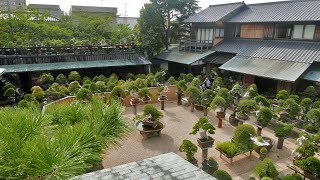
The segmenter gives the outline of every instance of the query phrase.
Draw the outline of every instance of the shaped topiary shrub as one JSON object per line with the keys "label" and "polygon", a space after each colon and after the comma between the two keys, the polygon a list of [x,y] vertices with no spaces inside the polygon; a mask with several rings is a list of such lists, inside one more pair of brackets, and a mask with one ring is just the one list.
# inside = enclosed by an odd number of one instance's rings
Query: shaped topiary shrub
{"label": "shaped topiary shrub", "polygon": [[151,119],[155,121],[156,121],[162,118],[163,117],[163,113],[157,109],[154,105],[150,104],[146,104],[148,105],[145,105],[143,111],[143,115],[145,116],[149,114],[150,114],[152,118]]}
{"label": "shaped topiary shrub", "polygon": [[52,73],[44,73],[41,75],[41,79],[40,80],[42,84],[48,84],[54,82],[54,77],[50,74]]}
{"label": "shaped topiary shrub", "polygon": [[73,95],[77,94],[77,93],[81,87],[78,81],[74,81],[70,83],[68,88],[71,95]]}
{"label": "shaped topiary shrub", "polygon": [[202,81],[201,83],[200,79],[196,78],[194,78],[191,83],[190,85],[195,87],[200,88],[201,84],[202,86]]}
{"label": "shaped topiary shrub", "polygon": [[249,98],[253,99],[254,98],[257,96],[258,96],[258,90],[256,85],[255,84],[251,84],[247,89],[248,95],[249,93]]}
{"label": "shaped topiary shrub", "polygon": [[216,95],[212,101],[210,105],[211,108],[215,108],[219,107],[221,110],[221,112],[224,112],[226,109],[227,103],[223,97]]}
{"label": "shaped topiary shrub", "polygon": [[188,95],[189,96],[189,100],[194,104],[195,103],[199,103],[201,99],[201,94],[199,88],[193,86],[189,86],[185,92],[187,96]]}
{"label": "shaped topiary shrub", "polygon": [[177,83],[177,82],[173,76],[170,76],[167,81],[168,84],[171,85],[176,85]]}
{"label": "shaped topiary shrub", "polygon": [[67,83],[68,80],[67,79],[65,75],[63,74],[59,74],[56,78],[56,80],[55,81],[60,84],[64,84]]}
{"label": "shaped topiary shrub", "polygon": [[205,108],[209,107],[211,103],[215,96],[215,93],[210,89],[208,89],[204,91],[201,96],[201,105],[205,107]]}
{"label": "shaped topiary shrub", "polygon": [[300,175],[296,173],[292,173],[294,174],[289,174],[284,176],[283,178],[282,176],[282,180],[303,180],[303,177]]}
{"label": "shaped topiary shrub", "polygon": [[81,81],[81,77],[79,73],[76,71],[71,71],[69,75],[68,74],[68,79],[71,83],[71,81],[76,81],[80,82]]}
{"label": "shaped topiary shrub", "polygon": [[130,73],[128,73],[126,77],[127,81],[128,79],[135,80],[136,80],[136,76],[134,74]]}
{"label": "shaped topiary shrub", "polygon": [[213,177],[219,180],[232,180],[232,178],[226,171],[222,170],[219,170],[215,171],[212,175]]}
{"label": "shaped topiary shrub", "polygon": [[182,144],[180,145],[179,150],[181,152],[185,152],[186,154],[187,160],[190,162],[195,160],[194,155],[197,151],[197,146],[192,143],[191,141],[187,140],[183,140]]}
{"label": "shaped topiary shrub", "polygon": [[277,99],[281,100],[285,100],[289,98],[289,95],[287,91],[285,90],[280,90],[277,94],[277,96],[276,94]]}
{"label": "shaped topiary shrub", "polygon": [[143,88],[147,87],[147,85],[145,81],[146,80],[140,79],[142,78],[138,78],[134,81],[134,85],[140,89]]}
{"label": "shaped topiary shrub", "polygon": [[186,82],[184,80],[180,80],[177,84],[178,85],[176,85],[179,92],[182,92],[186,90],[187,89]]}
{"label": "shaped topiary shrub", "polygon": [[254,147],[253,141],[249,137],[256,136],[256,132],[253,126],[248,124],[244,124],[235,128],[234,131],[233,141],[238,145],[244,150],[252,150]]}
{"label": "shaped topiary shrub", "polygon": [[301,168],[301,169],[310,173],[314,176],[320,178],[320,160],[315,157],[308,157],[308,158],[296,161],[296,165]]}
{"label": "shaped topiary shrub", "polygon": [[194,78],[193,74],[189,73],[188,74],[184,76],[184,79],[187,83],[191,83]]}
{"label": "shaped topiary shrub", "polygon": [[296,119],[296,118],[299,114],[301,110],[301,107],[296,102],[294,99],[289,99],[291,98],[287,99],[284,103],[283,107],[287,109],[289,112],[289,116],[292,120]]}
{"label": "shaped topiary shrub", "polygon": [[268,99],[261,95],[259,95],[255,97],[254,100],[255,100],[257,104],[262,103],[262,105],[266,107],[270,107],[270,101],[269,103]]}
{"label": "shaped topiary shrub", "polygon": [[224,98],[227,103],[227,105],[230,104],[233,99],[232,95],[230,94],[228,89],[226,88],[223,88],[219,89],[219,90],[216,95]]}
{"label": "shaped topiary shrub", "polygon": [[310,98],[305,98],[300,102],[300,106],[303,111],[303,113],[306,113],[311,109],[313,102]]}
{"label": "shaped topiary shrub", "polygon": [[120,99],[125,97],[126,96],[125,92],[122,88],[121,86],[118,86],[114,87],[110,94],[110,97],[115,98],[116,98]]}
{"label": "shaped topiary shrub", "polygon": [[106,85],[104,81],[98,81],[95,83],[98,91],[101,92],[105,92],[107,89]]}
{"label": "shaped topiary shrub", "polygon": [[31,93],[32,97],[33,97],[37,100],[41,100],[44,96],[45,93],[44,93],[43,89],[39,86],[33,86],[31,89],[32,95]]}
{"label": "shaped topiary shrub", "polygon": [[204,117],[200,117],[197,123],[193,126],[193,131],[189,134],[193,134],[193,135],[197,134],[200,130],[201,129],[203,130],[201,134],[199,135],[201,135],[201,139],[206,140],[208,140],[209,139],[207,133],[208,132],[210,134],[215,134],[215,130],[216,130],[212,123],[210,123],[208,119]]}
{"label": "shaped topiary shrub", "polygon": [[240,101],[237,108],[239,111],[240,115],[248,115],[250,112],[255,110],[256,108],[256,102],[253,100],[240,100]]}
{"label": "shaped topiary shrub", "polygon": [[313,100],[314,100],[318,94],[314,86],[309,86],[302,92],[302,96],[307,97],[305,98],[309,98]]}
{"label": "shaped topiary shrub", "polygon": [[82,88],[77,92],[76,97],[79,101],[80,100],[84,101],[85,100],[91,100],[92,98],[92,93],[89,89],[83,88]]}
{"label": "shaped topiary shrub", "polygon": [[258,177],[262,178],[264,177],[268,177],[274,179],[277,177],[278,177],[279,173],[276,168],[271,158],[265,158],[264,160],[257,165],[254,169],[254,171]]}

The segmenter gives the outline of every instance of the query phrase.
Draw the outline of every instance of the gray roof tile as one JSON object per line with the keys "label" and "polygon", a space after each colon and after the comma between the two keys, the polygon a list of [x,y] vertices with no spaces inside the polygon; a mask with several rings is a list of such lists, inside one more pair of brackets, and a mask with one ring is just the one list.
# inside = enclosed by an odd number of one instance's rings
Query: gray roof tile
{"label": "gray roof tile", "polygon": [[59,5],[44,4],[29,4],[28,7],[36,9],[48,9],[60,11],[61,10]]}
{"label": "gray roof tile", "polygon": [[117,13],[117,8],[115,7],[106,7],[90,6],[80,6],[72,5],[71,7],[71,11],[74,12],[96,12],[101,13],[99,12],[106,13]]}
{"label": "gray roof tile", "polygon": [[235,3],[216,5],[212,5],[196,14],[190,17],[183,22],[189,23],[200,22],[216,22],[220,20],[229,14],[241,7],[245,5],[243,2],[238,2],[240,3]]}
{"label": "gray roof tile", "polygon": [[298,62],[305,63],[320,62],[320,42],[291,41],[279,40],[262,40],[240,39],[225,39],[222,43],[217,45],[213,50],[219,52],[234,53],[241,56],[245,56],[252,57],[269,59]]}
{"label": "gray roof tile", "polygon": [[238,23],[264,22],[290,22],[313,21],[320,21],[320,0],[293,0],[295,1],[290,1],[274,2],[268,3],[254,4],[248,5],[249,8],[240,13],[229,20],[227,22]]}

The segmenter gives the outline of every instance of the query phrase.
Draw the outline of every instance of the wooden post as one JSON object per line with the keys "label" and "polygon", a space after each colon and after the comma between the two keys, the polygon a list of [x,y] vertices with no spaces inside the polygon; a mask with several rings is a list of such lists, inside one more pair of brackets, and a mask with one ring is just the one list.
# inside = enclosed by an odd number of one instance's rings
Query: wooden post
{"label": "wooden post", "polygon": [[161,101],[161,110],[164,110],[164,107],[165,101]]}
{"label": "wooden post", "polygon": [[137,105],[134,104],[133,107],[135,117],[137,114]]}

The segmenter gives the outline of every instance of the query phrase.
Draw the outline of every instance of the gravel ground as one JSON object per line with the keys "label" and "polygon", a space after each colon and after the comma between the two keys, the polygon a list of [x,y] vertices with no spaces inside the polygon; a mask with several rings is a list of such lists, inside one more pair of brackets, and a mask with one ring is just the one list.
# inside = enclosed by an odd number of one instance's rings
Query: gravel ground
{"label": "gravel ground", "polygon": [[[107,168],[140,160],[161,154],[171,152],[173,152],[185,158],[185,154],[178,151],[179,147],[183,139],[189,139],[195,144],[197,144],[197,139],[199,135],[189,135],[193,126],[204,113],[200,111],[190,112],[190,107],[177,106],[175,101],[165,103],[164,117],[160,121],[164,123],[165,127],[162,131],[161,137],[154,137],[149,139],[145,139],[140,135],[139,131],[134,128],[132,119],[134,118],[132,106],[125,109],[125,115],[132,126],[132,131],[124,140],[119,143],[119,146],[111,148],[107,150],[102,163],[105,169]],[[233,158],[233,165],[230,164],[228,159],[219,157],[219,152],[214,147],[208,150],[208,157],[213,157],[218,161],[220,168],[230,173],[230,174],[235,180],[246,179],[251,176],[254,176],[252,169],[260,162],[258,153],[253,152],[251,158],[249,157],[249,153]],[[285,139],[283,150],[278,150],[276,147],[277,138],[273,135],[273,130],[267,128],[263,128],[262,135],[271,138],[275,144],[268,156],[274,160],[279,171],[282,174],[293,173],[285,166],[291,161],[290,158],[291,153],[295,146],[293,139]],[[233,131],[234,127],[229,124],[228,119],[230,111],[227,111],[226,120],[223,121],[223,128],[217,128],[217,120],[212,109],[208,114],[208,119],[214,124],[217,129],[213,137],[215,140],[215,144],[220,141],[229,141],[233,135]],[[198,164],[200,165],[201,159],[201,149],[199,148],[195,156],[198,160]],[[250,116],[250,120],[245,123],[253,123],[256,119]],[[143,106],[138,106],[138,113],[141,113]],[[160,103],[153,104],[160,109]]]}

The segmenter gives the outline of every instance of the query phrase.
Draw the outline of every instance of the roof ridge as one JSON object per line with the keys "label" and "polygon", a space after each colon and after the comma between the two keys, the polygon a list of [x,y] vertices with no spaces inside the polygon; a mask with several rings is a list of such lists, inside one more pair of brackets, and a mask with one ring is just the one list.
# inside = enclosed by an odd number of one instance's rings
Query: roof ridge
{"label": "roof ridge", "polygon": [[241,2],[227,3],[219,4],[213,5],[209,5],[209,7],[213,7],[222,6],[228,5],[241,4],[245,4],[245,2],[243,1],[239,1]]}
{"label": "roof ridge", "polygon": [[249,6],[256,6],[263,5],[276,4],[291,3],[298,2],[313,1],[320,1],[318,0],[281,0],[283,1],[278,1],[268,2],[260,3],[246,4]]}
{"label": "roof ridge", "polygon": [[245,41],[249,41],[264,42],[278,42],[293,43],[303,43],[316,44],[320,44],[320,42],[316,41],[306,41],[296,40],[290,39],[292,40],[278,39],[258,39],[242,38],[232,38],[234,39],[229,39],[227,40]]}

